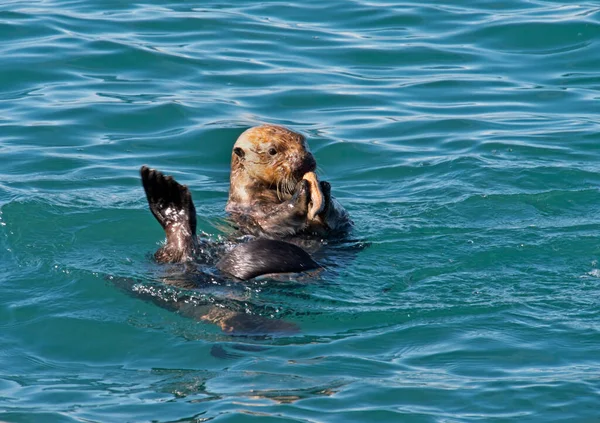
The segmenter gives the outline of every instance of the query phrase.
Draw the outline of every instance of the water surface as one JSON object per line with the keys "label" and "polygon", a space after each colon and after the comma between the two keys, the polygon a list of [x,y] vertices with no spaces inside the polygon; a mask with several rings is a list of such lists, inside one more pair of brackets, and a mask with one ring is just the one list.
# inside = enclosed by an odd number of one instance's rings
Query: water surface
{"label": "water surface", "polygon": [[[291,2],[158,2],[15,0],[0,4],[0,420],[11,422],[504,422],[598,421],[600,318],[600,196],[599,187],[600,9],[598,3],[512,0],[411,2],[347,0]],[[164,235],[147,209],[137,171],[143,163],[164,170],[191,188],[198,209],[199,229],[215,237],[223,235],[231,146],[245,128],[262,123],[283,124],[306,135],[325,179],[356,221],[353,237],[371,242],[350,261],[329,257],[329,269],[307,283],[252,282],[233,291],[250,312],[298,324],[301,333],[282,337],[231,337],[215,326],[190,319],[119,290],[114,281],[123,277],[160,289],[165,270],[149,259]],[[228,291],[223,286],[197,294],[205,301],[221,301]]]}

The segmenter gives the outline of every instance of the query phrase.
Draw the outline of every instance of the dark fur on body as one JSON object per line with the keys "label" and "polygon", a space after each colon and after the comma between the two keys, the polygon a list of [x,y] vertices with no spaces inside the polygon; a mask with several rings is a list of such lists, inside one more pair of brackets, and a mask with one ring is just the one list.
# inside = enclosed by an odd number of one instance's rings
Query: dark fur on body
{"label": "dark fur on body", "polygon": [[253,278],[265,274],[265,270],[269,269],[270,273],[296,273],[319,268],[319,265],[312,259],[308,253],[301,248],[293,244],[277,240],[261,239],[239,245],[223,257],[217,264],[217,268],[239,279],[244,280]]}

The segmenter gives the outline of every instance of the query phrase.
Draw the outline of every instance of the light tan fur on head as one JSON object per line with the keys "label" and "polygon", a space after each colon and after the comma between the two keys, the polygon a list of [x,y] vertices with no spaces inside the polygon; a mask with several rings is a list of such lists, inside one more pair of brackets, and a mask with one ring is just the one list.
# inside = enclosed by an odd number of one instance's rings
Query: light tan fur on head
{"label": "light tan fur on head", "polygon": [[268,194],[265,190],[269,191],[280,201],[290,196],[295,186],[306,172],[314,171],[316,164],[303,136],[280,126],[272,125],[264,125],[251,128],[240,135],[233,147],[231,166],[231,176],[230,201],[246,203],[251,200],[252,195],[257,193]]}

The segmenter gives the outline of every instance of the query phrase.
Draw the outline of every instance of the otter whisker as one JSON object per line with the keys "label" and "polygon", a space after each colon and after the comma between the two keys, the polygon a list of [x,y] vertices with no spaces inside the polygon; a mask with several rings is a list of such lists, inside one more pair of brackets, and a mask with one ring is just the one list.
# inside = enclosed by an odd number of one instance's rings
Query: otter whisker
{"label": "otter whisker", "polygon": [[285,188],[288,195],[293,195],[294,189],[296,184],[292,176],[291,175],[287,177],[286,176],[285,183],[286,183]]}
{"label": "otter whisker", "polygon": [[280,201],[283,201],[282,194],[280,186],[281,185],[281,181],[277,181],[276,187],[276,191],[277,197]]}
{"label": "otter whisker", "polygon": [[280,181],[282,186],[282,192],[286,195],[290,195],[289,188],[288,190],[288,185],[287,181],[288,177],[287,175]]}
{"label": "otter whisker", "polygon": [[278,181],[278,198],[282,201],[285,199],[286,195],[285,187],[283,179],[282,179]]}

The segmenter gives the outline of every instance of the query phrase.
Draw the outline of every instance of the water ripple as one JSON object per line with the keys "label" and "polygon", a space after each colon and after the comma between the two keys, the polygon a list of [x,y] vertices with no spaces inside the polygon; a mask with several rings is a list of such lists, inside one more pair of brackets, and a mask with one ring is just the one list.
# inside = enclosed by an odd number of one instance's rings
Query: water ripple
{"label": "water ripple", "polygon": [[[32,1],[12,0],[0,4],[0,129],[0,294],[0,401],[4,406],[0,419],[8,421],[345,421],[590,421],[596,418],[598,319],[599,149],[598,117],[600,8],[592,2],[527,1],[447,2],[382,1],[186,3],[55,0]],[[354,242],[370,246],[348,251],[333,246],[322,259],[328,268],[313,280],[208,286],[196,292],[164,290],[165,269],[152,263],[148,256],[164,235],[146,208],[137,173],[141,163],[163,169],[191,187],[199,212],[199,228],[217,238],[227,231],[223,222],[232,142],[246,127],[265,122],[285,124],[307,135],[321,172],[355,220]],[[138,283],[167,299],[190,295],[265,317],[275,316],[302,328],[298,335],[278,338],[230,337],[208,323],[195,321],[120,291],[119,282]]]}

